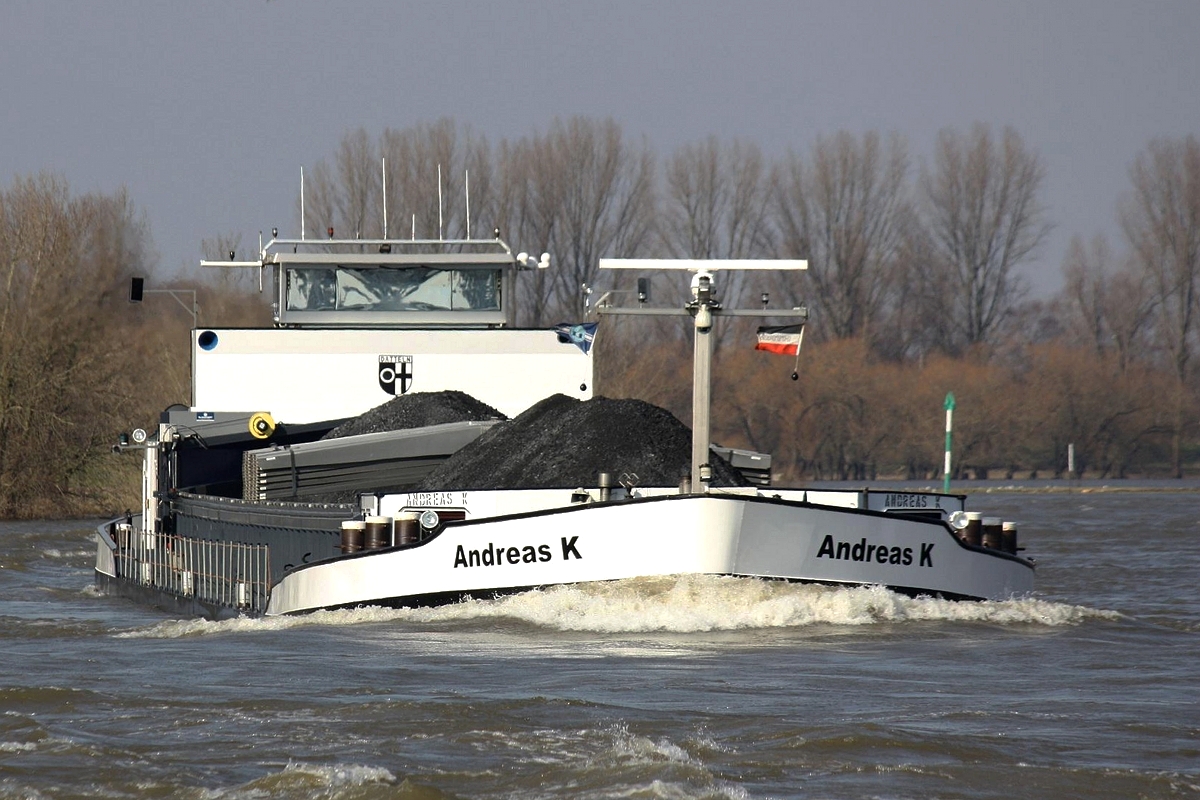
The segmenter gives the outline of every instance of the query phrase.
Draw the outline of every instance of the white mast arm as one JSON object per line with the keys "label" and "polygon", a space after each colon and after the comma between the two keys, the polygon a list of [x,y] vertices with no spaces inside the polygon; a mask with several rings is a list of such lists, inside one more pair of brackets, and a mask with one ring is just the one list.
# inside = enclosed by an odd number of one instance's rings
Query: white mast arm
{"label": "white mast arm", "polygon": [[605,269],[676,270],[683,270],[712,273],[721,270],[807,270],[807,261],[802,259],[773,260],[769,259],[717,259],[713,260],[693,259],[635,259],[600,258],[598,268]]}
{"label": "white mast arm", "polygon": [[209,260],[201,260],[200,267],[231,267],[260,268],[264,265],[262,261],[229,261],[219,260],[215,261]]}

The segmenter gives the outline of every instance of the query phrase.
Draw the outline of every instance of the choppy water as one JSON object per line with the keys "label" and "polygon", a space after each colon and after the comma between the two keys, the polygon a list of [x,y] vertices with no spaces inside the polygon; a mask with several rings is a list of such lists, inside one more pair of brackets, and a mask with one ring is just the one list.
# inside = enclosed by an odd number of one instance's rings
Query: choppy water
{"label": "choppy water", "polygon": [[990,495],[971,504],[1021,522],[1021,541],[1040,562],[1037,596],[1012,602],[972,604],[904,598],[879,589],[835,589],[723,579],[656,580],[554,590],[432,610],[335,612],[281,620],[185,621],[90,591],[93,549],[87,524],[64,522],[0,524],[0,797],[358,798],[929,798],[1200,797],[1200,494]]}

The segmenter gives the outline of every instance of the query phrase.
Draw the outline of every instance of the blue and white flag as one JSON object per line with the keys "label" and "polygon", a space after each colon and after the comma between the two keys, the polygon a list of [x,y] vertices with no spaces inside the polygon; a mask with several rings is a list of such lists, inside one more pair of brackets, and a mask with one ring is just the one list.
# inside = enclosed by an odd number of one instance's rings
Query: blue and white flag
{"label": "blue and white flag", "polygon": [[578,324],[560,323],[554,329],[561,343],[573,343],[581,349],[585,354],[589,352],[594,340],[598,323],[582,323]]}

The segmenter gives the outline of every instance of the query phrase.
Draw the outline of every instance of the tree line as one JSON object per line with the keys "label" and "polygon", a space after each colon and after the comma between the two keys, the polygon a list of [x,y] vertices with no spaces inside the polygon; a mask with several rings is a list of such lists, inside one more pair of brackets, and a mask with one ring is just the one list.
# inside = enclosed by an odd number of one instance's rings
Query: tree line
{"label": "tree line", "polygon": [[[731,322],[719,331],[714,418],[721,443],[771,452],[784,478],[932,477],[939,472],[943,396],[956,393],[955,477],[1066,473],[1066,446],[1075,444],[1077,473],[1114,476],[1151,473],[1179,476],[1200,454],[1200,391],[1195,370],[1200,252],[1200,146],[1195,137],[1153,140],[1131,160],[1129,191],[1115,201],[1122,238],[1076,235],[1063,264],[1064,289],[1052,298],[1031,299],[1022,268],[1032,263],[1053,224],[1042,202],[1045,163],[1015,130],[978,125],[940,132],[928,162],[917,163],[899,134],[836,132],[772,160],[751,142],[706,138],[661,156],[611,120],[577,117],[553,121],[544,132],[495,143],[468,127],[446,119],[371,136],[363,130],[348,132],[330,158],[307,170],[302,225],[315,236],[332,226],[342,236],[431,238],[490,237],[495,230],[516,249],[552,253],[552,268],[524,274],[519,282],[520,325],[539,327],[585,317],[605,290],[628,291],[597,271],[600,257],[806,258],[809,272],[764,280],[728,273],[719,288],[726,305],[752,302],[766,292],[772,305],[808,305],[812,312],[794,382],[790,360],[752,351],[753,325]],[[106,454],[117,433],[189,397],[188,315],[165,312],[161,303],[127,304],[128,279],[156,268],[151,232],[127,193],[73,195],[61,176],[17,177],[0,198],[0,516],[37,516],[111,506],[136,496],[135,464],[116,467]],[[605,319],[597,345],[598,391],[656,401],[689,421],[690,332],[682,323]],[[226,273],[195,272],[202,325],[268,324],[270,301]],[[652,275],[654,304],[676,304],[687,288],[676,275]],[[218,233],[199,244],[208,258],[242,249],[238,237]]]}
{"label": "tree line", "polygon": [[[939,462],[940,398],[925,402],[921,425],[893,424],[910,416],[884,388],[915,380],[905,394],[913,398],[933,384],[970,396],[966,375],[993,387],[995,398],[980,397],[974,412],[985,429],[961,438],[962,458],[973,474],[1065,471],[1067,444],[1076,445],[1077,467],[1115,476],[1150,470],[1176,476],[1198,456],[1200,394],[1193,365],[1200,297],[1200,146],[1195,137],[1153,140],[1132,159],[1129,193],[1114,200],[1122,241],[1075,235],[1063,264],[1064,289],[1050,299],[1031,299],[1024,267],[1032,264],[1053,225],[1042,199],[1047,167],[1016,130],[978,124],[939,132],[928,163],[915,163],[905,139],[897,134],[835,132],[772,161],[752,142],[709,138],[679,147],[661,160],[644,139],[629,138],[613,120],[578,117],[553,122],[545,132],[496,144],[452,119],[384,132],[374,140],[362,129],[346,134],[333,158],[317,166],[303,213],[309,231],[333,226],[348,235],[380,236],[384,202],[419,237],[465,237],[468,204],[476,237],[495,229],[523,250],[551,252],[555,267],[521,281],[521,324],[538,327],[580,317],[603,291],[618,288],[596,269],[599,257],[806,258],[809,272],[756,285],[742,275],[723,276],[726,301],[743,302],[765,292],[778,304],[811,308],[803,386],[770,389],[772,400],[786,405],[768,426],[777,433],[804,419],[816,427],[779,438],[787,473],[837,477],[929,473]],[[664,356],[645,346],[646,334],[612,330],[601,353],[606,392],[647,394],[687,340],[687,330],[658,323],[653,334],[673,340]],[[881,391],[804,405],[796,396],[815,390],[839,393],[851,370],[871,377]],[[815,379],[826,352],[852,358],[819,390]],[[749,400],[730,390],[716,417],[745,415]],[[736,362],[748,331],[722,334],[720,352]],[[685,419],[689,404],[668,392],[656,398]],[[722,380],[742,389],[753,384],[743,364]],[[628,378],[636,361],[649,364],[643,378]],[[964,385],[959,386],[947,364],[959,364]]]}
{"label": "tree line", "polygon": [[[62,176],[44,174],[17,178],[0,193],[0,518],[45,518],[116,512],[138,507],[140,462],[128,456],[117,458],[110,451],[119,434],[134,427],[152,427],[168,404],[190,401],[190,316],[162,295],[137,306],[129,303],[131,277],[152,274],[156,263],[149,227],[127,192],[73,194]],[[239,324],[264,319],[260,300],[219,279],[197,287],[202,324]]]}

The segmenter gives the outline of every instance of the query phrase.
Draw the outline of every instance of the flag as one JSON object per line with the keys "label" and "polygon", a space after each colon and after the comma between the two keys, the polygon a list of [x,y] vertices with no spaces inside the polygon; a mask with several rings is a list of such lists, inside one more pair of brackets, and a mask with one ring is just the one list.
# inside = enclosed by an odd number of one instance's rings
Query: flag
{"label": "flag", "polygon": [[560,343],[573,343],[581,349],[585,354],[589,352],[594,340],[598,323],[583,323],[579,324],[561,323],[554,328]]}
{"label": "flag", "polygon": [[762,350],[785,355],[798,355],[802,341],[804,324],[776,326],[764,326],[758,328],[756,350]]}

